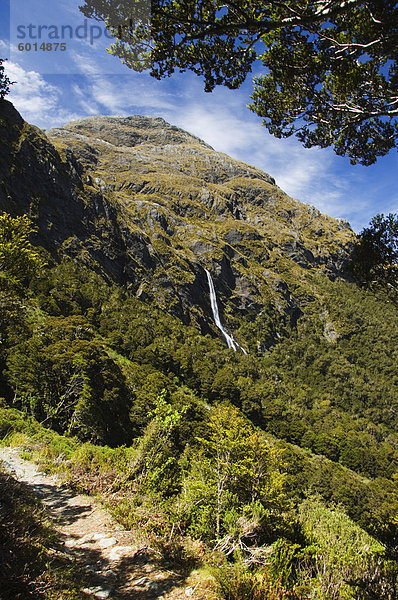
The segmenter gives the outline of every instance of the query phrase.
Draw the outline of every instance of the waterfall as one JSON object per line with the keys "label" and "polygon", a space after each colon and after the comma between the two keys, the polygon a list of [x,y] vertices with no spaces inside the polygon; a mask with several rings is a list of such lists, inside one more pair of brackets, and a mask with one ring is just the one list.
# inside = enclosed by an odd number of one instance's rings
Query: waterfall
{"label": "waterfall", "polygon": [[216,325],[220,330],[227,343],[228,347],[233,349],[236,352],[239,347],[242,350],[244,354],[248,353],[234,340],[233,336],[229,335],[223,326],[220,319],[218,306],[216,294],[213,281],[210,273],[206,268],[205,270],[207,275],[209,287],[210,295],[210,299],[211,305],[214,321]]}

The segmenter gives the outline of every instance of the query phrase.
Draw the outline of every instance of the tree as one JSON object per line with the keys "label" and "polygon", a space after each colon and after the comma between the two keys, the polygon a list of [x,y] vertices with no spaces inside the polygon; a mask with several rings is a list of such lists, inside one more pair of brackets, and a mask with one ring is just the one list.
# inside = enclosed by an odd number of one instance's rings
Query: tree
{"label": "tree", "polygon": [[[22,332],[29,329],[26,319],[26,308],[22,300],[26,295],[24,284],[41,271],[46,264],[28,238],[34,230],[32,223],[26,216],[12,218],[9,214],[5,213],[0,216],[0,372],[3,371],[7,345],[12,338],[20,336]],[[0,385],[3,383],[0,374]]]}
{"label": "tree", "polygon": [[[319,497],[315,496],[305,500],[299,507],[299,516],[305,535],[311,544],[307,549],[307,553],[302,553],[303,559],[299,567],[303,580],[310,576],[313,588],[319,592],[312,596],[324,600],[336,600],[344,598],[358,598],[355,588],[357,584],[365,581],[368,587],[374,592],[376,587],[375,582],[378,578],[378,573],[383,564],[381,557],[384,549],[382,544],[373,538],[354,522],[337,506],[326,507]],[[384,598],[393,597],[388,594],[378,595],[374,593],[369,595],[370,598]]]}
{"label": "tree", "polygon": [[43,317],[36,325],[30,338],[15,345],[8,350],[6,375],[14,393],[14,405],[28,411],[44,425],[62,433],[67,432],[82,439],[115,446],[131,442],[131,424],[129,418],[129,411],[131,404],[131,395],[126,386],[124,377],[118,366],[107,354],[102,343],[95,339],[94,333],[85,318],[79,315],[65,317]]}
{"label": "tree", "polygon": [[147,3],[141,0],[118,2],[114,0],[86,0],[81,9],[86,16],[103,20],[116,38],[109,51],[129,67],[138,70],[151,69],[151,75],[158,79],[170,75],[176,70],[191,70],[204,79],[205,91],[212,91],[217,84],[238,89],[256,64],[262,63],[265,73],[255,77],[251,110],[263,118],[263,123],[272,134],[280,138],[295,134],[305,146],[333,146],[337,154],[350,156],[351,162],[369,165],[398,144],[398,90],[397,40],[398,9],[395,2],[378,0],[367,1],[351,0],[298,0],[262,2],[253,0],[152,0],[151,13],[144,10]]}
{"label": "tree", "polygon": [[[200,446],[194,450],[188,474],[183,483],[183,500],[186,504],[185,512],[190,512],[191,530],[197,535],[204,535],[214,536],[219,540],[225,536],[225,550],[227,546],[231,551],[230,524],[235,530],[238,519],[248,538],[253,537],[251,527],[256,527],[265,515],[271,515],[274,524],[287,505],[284,489],[284,475],[281,471],[283,466],[282,451],[270,444],[261,433],[257,430],[244,418],[236,407],[225,404],[220,404],[212,409],[207,426],[206,438],[196,438]],[[260,513],[261,517],[254,518],[252,513]]]}
{"label": "tree", "polygon": [[167,400],[167,390],[163,389],[155,400],[155,407],[149,414],[152,419],[140,440],[135,459],[130,468],[135,475],[141,491],[146,491],[150,493],[158,493],[166,497],[176,493],[179,485],[178,454],[174,438],[183,413],[174,408]]}
{"label": "tree", "polygon": [[361,281],[368,283],[376,283],[386,285],[394,291],[398,291],[398,214],[389,213],[386,217],[384,214],[377,214],[370,222],[369,227],[363,229],[359,235],[358,242],[354,248],[351,259],[351,268],[355,276]]}
{"label": "tree", "polygon": [[13,218],[10,214],[5,213],[0,216],[0,282],[7,287],[18,287],[25,281],[39,272],[46,264],[29,240],[29,236],[34,232],[34,228],[30,220],[24,215]]}
{"label": "tree", "polygon": [[0,100],[3,100],[4,98],[9,92],[10,91],[9,86],[13,84],[5,73],[5,69],[3,64],[4,60],[5,59],[0,59]]}

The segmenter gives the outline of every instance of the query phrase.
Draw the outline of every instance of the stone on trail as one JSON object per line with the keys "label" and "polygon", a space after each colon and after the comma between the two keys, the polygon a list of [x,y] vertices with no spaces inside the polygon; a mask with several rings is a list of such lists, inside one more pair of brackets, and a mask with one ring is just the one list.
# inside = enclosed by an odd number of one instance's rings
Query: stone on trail
{"label": "stone on trail", "polygon": [[118,540],[114,537],[104,537],[98,541],[98,545],[102,548],[107,548],[113,546],[115,546],[118,542]]}
{"label": "stone on trail", "polygon": [[85,588],[84,587],[83,592],[89,595],[93,596],[99,600],[106,600],[111,596],[113,589],[107,586],[95,586],[97,587]]}

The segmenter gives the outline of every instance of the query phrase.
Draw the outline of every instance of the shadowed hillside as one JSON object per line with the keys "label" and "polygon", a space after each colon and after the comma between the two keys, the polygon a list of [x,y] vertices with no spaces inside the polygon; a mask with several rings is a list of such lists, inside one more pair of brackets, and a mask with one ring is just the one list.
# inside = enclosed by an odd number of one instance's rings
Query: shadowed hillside
{"label": "shadowed hillside", "polygon": [[[96,477],[105,471],[115,513],[126,528],[142,528],[176,558],[216,563],[220,568],[215,578],[224,599],[394,599],[396,583],[397,512],[397,469],[398,345],[397,306],[380,286],[377,291],[355,285],[347,269],[356,238],[348,223],[321,214],[315,208],[289,198],[266,173],[212,150],[206,143],[156,117],[91,117],[45,132],[25,123],[9,102],[0,102],[0,255],[0,381],[5,408],[0,427],[2,437],[19,435],[43,457],[50,456],[47,467],[64,470],[75,486],[104,493]],[[20,409],[27,421],[10,410]]]}

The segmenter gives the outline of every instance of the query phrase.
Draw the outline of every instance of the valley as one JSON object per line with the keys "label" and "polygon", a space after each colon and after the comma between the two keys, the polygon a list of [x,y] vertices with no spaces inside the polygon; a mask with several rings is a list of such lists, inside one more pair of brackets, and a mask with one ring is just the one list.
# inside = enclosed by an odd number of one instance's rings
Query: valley
{"label": "valley", "polygon": [[287,196],[270,175],[213,150],[208,144],[157,117],[90,117],[44,132],[25,122],[9,102],[0,102],[0,435],[3,445],[18,447],[50,473],[60,473],[72,490],[101,496],[122,528],[139,536],[165,560],[181,566],[185,578],[196,572],[193,587],[224,600],[350,600],[395,599],[397,591],[398,332],[396,299],[388,286],[365,285],[355,279],[350,264],[357,237],[346,221],[323,215],[315,208]]}

